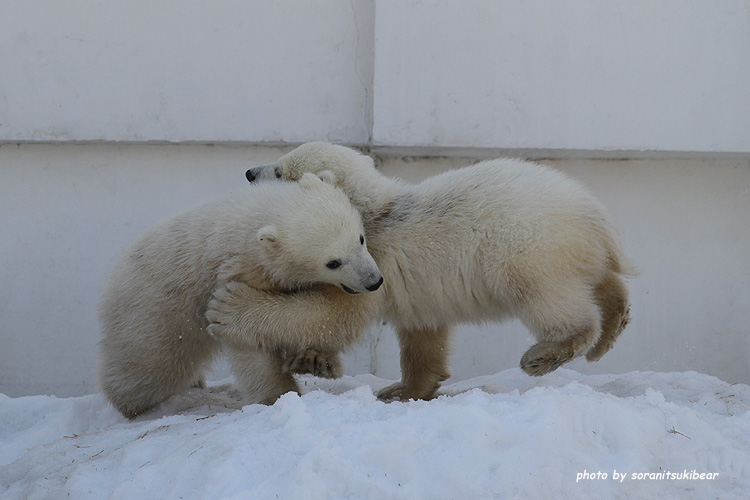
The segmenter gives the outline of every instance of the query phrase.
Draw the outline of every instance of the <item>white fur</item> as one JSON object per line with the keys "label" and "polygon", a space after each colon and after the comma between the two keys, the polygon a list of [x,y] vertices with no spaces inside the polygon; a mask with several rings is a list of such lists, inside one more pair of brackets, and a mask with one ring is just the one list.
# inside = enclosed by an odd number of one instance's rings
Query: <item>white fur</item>
{"label": "white fur", "polygon": [[376,170],[371,159],[347,148],[324,143],[304,144],[274,164],[249,170],[247,178],[298,180],[305,173],[315,173],[342,188],[361,211],[371,252],[385,277],[385,315],[396,327],[401,346],[402,382],[380,392],[382,398],[431,397],[440,382],[448,376],[446,356],[451,325],[460,322],[480,322],[518,316],[539,341],[523,358],[520,365],[530,374],[541,375],[582,354],[595,361],[609,349],[628,321],[627,293],[622,277],[627,271],[616,234],[604,209],[582,186],[559,173],[537,164],[508,159],[494,160],[435,176],[413,186],[385,177]]}
{"label": "white fur", "polygon": [[[366,302],[339,290],[344,287],[357,292],[372,288],[381,278],[378,268],[360,238],[363,232],[361,218],[344,194],[310,174],[297,185],[291,183],[251,188],[233,197],[191,210],[153,227],[127,251],[112,273],[101,307],[101,385],[109,400],[126,416],[133,417],[193,384],[202,384],[204,371],[222,343],[227,347],[236,377],[252,402],[270,402],[283,393],[297,388],[293,378],[283,370],[286,355],[311,348],[320,351],[324,363],[327,355],[345,348],[360,332],[354,328],[331,335],[321,328],[291,331],[262,318],[265,306],[309,293],[334,295],[339,302]],[[219,327],[209,334],[206,316],[209,300],[222,298],[226,291],[250,288],[254,295],[242,307],[262,320],[226,337]],[[328,360],[332,372],[340,371],[337,358]],[[331,259],[342,262],[336,270],[325,266]],[[211,319],[219,324],[223,319],[215,317]]]}

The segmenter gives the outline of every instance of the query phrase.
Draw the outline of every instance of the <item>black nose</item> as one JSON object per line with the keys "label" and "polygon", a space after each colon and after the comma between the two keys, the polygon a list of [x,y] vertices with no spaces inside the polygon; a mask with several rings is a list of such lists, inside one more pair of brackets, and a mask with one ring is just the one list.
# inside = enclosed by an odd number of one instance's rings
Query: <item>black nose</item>
{"label": "black nose", "polygon": [[370,286],[366,287],[366,290],[370,291],[374,291],[378,289],[383,283],[383,278],[381,277],[378,282]]}
{"label": "black nose", "polygon": [[256,177],[252,171],[252,169],[248,169],[245,174],[246,178],[247,178],[248,182],[252,183],[255,181]]}

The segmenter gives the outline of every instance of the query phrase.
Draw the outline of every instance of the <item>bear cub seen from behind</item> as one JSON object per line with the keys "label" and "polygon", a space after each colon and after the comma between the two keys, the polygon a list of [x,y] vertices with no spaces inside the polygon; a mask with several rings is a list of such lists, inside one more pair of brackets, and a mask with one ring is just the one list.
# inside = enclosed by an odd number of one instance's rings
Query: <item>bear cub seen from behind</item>
{"label": "bear cub seen from behind", "polygon": [[430,398],[449,375],[447,364],[450,334],[455,323],[500,320],[510,317],[519,318],[538,341],[521,357],[521,368],[530,375],[542,375],[583,354],[590,361],[598,360],[611,348],[629,320],[628,294],[624,278],[631,273],[606,210],[578,183],[553,170],[534,163],[507,159],[492,160],[440,174],[412,186],[378,173],[371,158],[344,147],[323,143],[311,143],[300,146],[274,163],[248,170],[248,181],[280,179],[296,181],[311,172],[339,186],[361,212],[371,252],[385,278],[385,315],[395,326],[400,345],[402,381],[379,391],[381,399]]}

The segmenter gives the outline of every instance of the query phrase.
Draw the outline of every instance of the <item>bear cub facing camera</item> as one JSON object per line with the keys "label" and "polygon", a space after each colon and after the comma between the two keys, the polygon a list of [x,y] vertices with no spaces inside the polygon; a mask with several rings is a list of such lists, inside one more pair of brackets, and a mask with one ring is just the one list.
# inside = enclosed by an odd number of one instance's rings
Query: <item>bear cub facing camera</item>
{"label": "bear cub facing camera", "polygon": [[[193,386],[204,384],[204,373],[222,348],[227,353],[232,370],[249,403],[272,403],[283,393],[298,389],[291,372],[309,372],[328,377],[340,376],[341,368],[337,353],[351,344],[376,314],[379,293],[373,293],[383,283],[380,271],[367,249],[361,217],[342,192],[309,174],[299,184],[285,183],[252,187],[230,198],[195,208],[155,226],[126,251],[111,275],[100,309],[101,339],[100,384],[108,400],[125,416],[132,419],[173,395]],[[311,293],[328,304],[328,310],[339,314],[335,331],[322,324],[296,324],[288,316],[290,305]],[[226,332],[220,326],[232,318],[206,318],[209,302],[223,298],[231,291],[235,295],[244,290],[242,309],[255,320]]]}

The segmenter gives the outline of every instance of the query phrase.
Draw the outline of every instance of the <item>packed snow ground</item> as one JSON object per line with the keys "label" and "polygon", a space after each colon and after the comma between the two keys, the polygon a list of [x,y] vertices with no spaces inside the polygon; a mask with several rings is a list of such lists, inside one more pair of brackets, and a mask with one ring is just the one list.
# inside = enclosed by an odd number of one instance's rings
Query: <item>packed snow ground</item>
{"label": "packed snow ground", "polygon": [[382,403],[372,393],[389,382],[367,375],[328,381],[307,377],[301,379],[304,395],[286,394],[274,406],[241,406],[235,387],[229,382],[177,396],[131,423],[123,418],[98,395],[64,399],[46,396],[18,398],[0,397],[0,498],[5,499],[297,499],[575,499],[579,498],[746,499],[750,493],[750,386],[726,383],[702,374],[637,372],[621,375],[586,376],[563,368],[537,380],[515,369],[443,387],[444,395],[430,402]]}

